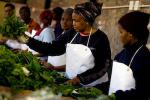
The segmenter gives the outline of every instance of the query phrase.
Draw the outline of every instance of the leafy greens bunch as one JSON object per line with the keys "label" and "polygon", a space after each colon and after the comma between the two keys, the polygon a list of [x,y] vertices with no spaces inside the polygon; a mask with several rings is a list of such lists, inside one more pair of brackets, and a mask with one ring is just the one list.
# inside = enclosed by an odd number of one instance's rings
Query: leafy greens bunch
{"label": "leafy greens bunch", "polygon": [[0,24],[0,33],[4,36],[10,38],[16,38],[22,35],[22,33],[23,33],[27,30],[27,26],[22,22],[21,21],[19,18],[14,15],[11,16],[8,17],[7,16],[2,24],[1,26]]}

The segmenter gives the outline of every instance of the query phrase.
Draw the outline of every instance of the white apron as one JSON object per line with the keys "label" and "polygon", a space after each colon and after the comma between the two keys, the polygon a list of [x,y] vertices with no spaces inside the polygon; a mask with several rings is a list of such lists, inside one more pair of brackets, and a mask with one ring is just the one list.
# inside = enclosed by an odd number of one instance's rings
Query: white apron
{"label": "white apron", "polygon": [[[87,46],[80,44],[71,44],[73,40],[74,40],[78,33],[75,35],[71,42],[67,44],[66,53],[66,76],[70,79],[72,79],[78,75],[76,74],[80,74],[88,70],[93,68],[95,64],[94,63],[94,56],[93,56],[91,51],[88,47],[89,42],[90,38],[90,36],[92,31],[91,29],[90,34],[87,42]],[[93,86],[97,84],[101,84],[100,83],[108,81],[108,77],[109,76],[105,75],[103,77],[95,81],[88,85],[84,85],[87,86]]]}
{"label": "white apron", "polygon": [[[57,67],[61,66],[66,65],[66,53],[63,54],[58,56],[48,56],[48,58],[47,62],[54,66],[55,67]],[[65,33],[63,31],[62,34],[57,37],[57,39]]]}
{"label": "white apron", "polygon": [[66,64],[66,53],[58,56],[48,56],[48,61],[46,61],[56,67],[59,66],[67,65]]}
{"label": "white apron", "polygon": [[141,47],[137,49],[137,50],[133,56],[129,64],[129,66],[126,65],[122,63],[116,62],[114,60],[113,64],[111,78],[109,90],[109,95],[112,95],[110,94],[117,92],[115,91],[121,90],[123,91],[128,90],[135,89],[135,81],[132,70],[130,67],[134,58],[138,52],[142,47],[141,45]]}

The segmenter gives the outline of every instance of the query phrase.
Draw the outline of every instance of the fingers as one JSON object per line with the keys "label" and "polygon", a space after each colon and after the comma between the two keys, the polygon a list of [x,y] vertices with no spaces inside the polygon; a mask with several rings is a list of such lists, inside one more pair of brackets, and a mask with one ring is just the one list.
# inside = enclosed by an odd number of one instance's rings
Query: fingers
{"label": "fingers", "polygon": [[65,82],[65,83],[69,84],[76,85],[80,83],[80,81],[78,77],[76,77],[72,79]]}
{"label": "fingers", "polygon": [[41,61],[40,64],[44,66],[43,67],[50,70],[54,70],[54,66],[53,66],[45,61]]}
{"label": "fingers", "polygon": [[25,35],[29,37],[33,37],[31,35],[31,33],[30,33],[26,31],[25,30]]}

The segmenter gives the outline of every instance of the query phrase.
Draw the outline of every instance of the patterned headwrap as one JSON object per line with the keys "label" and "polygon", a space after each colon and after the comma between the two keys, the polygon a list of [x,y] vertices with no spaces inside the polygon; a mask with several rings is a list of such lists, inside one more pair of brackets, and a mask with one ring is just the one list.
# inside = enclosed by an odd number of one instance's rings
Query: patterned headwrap
{"label": "patterned headwrap", "polygon": [[74,12],[75,13],[76,13],[83,17],[84,20],[88,22],[88,23],[92,25],[94,22],[96,17],[100,15],[101,14],[102,4],[103,3],[91,2],[86,2],[84,3],[75,5]]}

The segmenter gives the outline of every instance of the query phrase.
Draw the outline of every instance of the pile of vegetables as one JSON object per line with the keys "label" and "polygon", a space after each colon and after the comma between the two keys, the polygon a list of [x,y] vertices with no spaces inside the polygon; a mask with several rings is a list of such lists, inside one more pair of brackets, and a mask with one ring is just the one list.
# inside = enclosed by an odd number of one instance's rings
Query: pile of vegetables
{"label": "pile of vegetables", "polygon": [[102,91],[96,88],[92,87],[93,88],[89,87],[85,87],[83,88],[79,88],[74,90],[73,93],[74,96],[84,97],[89,98],[93,97],[94,98],[103,94]]}
{"label": "pile of vegetables", "polygon": [[4,46],[0,46],[0,85],[6,86],[10,87],[15,90],[22,89],[26,89],[35,90],[41,88],[45,86],[50,86],[54,84],[54,81],[55,77],[59,77],[61,75],[55,71],[51,71],[47,70],[40,65],[39,60],[30,53],[28,52],[22,52],[15,53],[11,51]]}
{"label": "pile of vegetables", "polygon": [[[70,84],[65,84],[64,82],[67,80],[63,74],[61,74],[58,72],[50,70],[48,70],[41,66],[38,59],[31,54],[31,53],[23,51],[18,51],[20,52],[15,53],[7,48],[6,46],[0,45],[0,85],[3,86],[9,87],[12,89],[13,93],[19,92],[22,90],[31,90],[35,91],[41,89],[45,87],[48,87],[49,91],[55,95],[68,96],[70,96],[77,99],[78,98],[86,99],[84,100],[91,98],[97,98],[102,95],[102,91],[101,91],[96,88],[92,87],[88,88],[79,86],[74,86]],[[111,100],[115,100],[113,99],[108,99]],[[62,84],[61,82],[62,80]]]}
{"label": "pile of vegetables", "polygon": [[23,32],[24,33],[27,29],[27,26],[22,22],[21,22],[19,18],[14,15],[11,16],[7,17],[6,17],[4,21],[0,26],[0,33],[4,36],[10,38],[16,38],[17,40],[17,37],[21,36]]}

